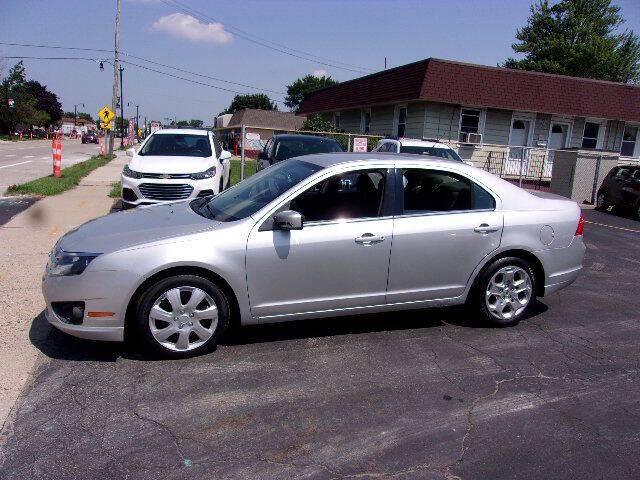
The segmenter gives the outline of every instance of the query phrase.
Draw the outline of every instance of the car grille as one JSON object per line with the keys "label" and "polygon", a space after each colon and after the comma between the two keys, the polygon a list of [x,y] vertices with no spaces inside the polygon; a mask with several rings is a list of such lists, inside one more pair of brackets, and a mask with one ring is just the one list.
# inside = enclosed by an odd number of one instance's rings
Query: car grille
{"label": "car grille", "polygon": [[142,178],[159,179],[187,179],[191,177],[191,174],[172,174],[150,173],[142,173]]}
{"label": "car grille", "polygon": [[164,184],[144,183],[139,186],[139,190],[146,199],[165,201],[186,199],[190,196],[193,190],[193,186],[186,184]]}

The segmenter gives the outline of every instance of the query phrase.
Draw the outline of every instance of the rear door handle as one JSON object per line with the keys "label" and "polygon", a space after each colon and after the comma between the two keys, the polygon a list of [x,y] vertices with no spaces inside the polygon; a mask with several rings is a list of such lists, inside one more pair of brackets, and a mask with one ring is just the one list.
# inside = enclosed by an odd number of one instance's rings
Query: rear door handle
{"label": "rear door handle", "polygon": [[383,242],[385,238],[382,236],[375,235],[371,233],[366,233],[361,236],[354,239],[357,244],[365,245],[365,246]]}
{"label": "rear door handle", "polygon": [[482,224],[474,228],[474,232],[484,234],[498,231],[500,227],[494,226],[490,226],[489,224],[483,223]]}

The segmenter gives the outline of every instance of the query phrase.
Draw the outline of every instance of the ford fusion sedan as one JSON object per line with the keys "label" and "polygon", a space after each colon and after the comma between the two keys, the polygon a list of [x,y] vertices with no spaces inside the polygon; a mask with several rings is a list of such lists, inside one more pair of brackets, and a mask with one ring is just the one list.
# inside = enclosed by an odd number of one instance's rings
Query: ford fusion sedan
{"label": "ford fusion sedan", "polygon": [[138,150],[131,148],[126,153],[133,158],[122,172],[121,181],[123,202],[125,207],[163,203],[218,194],[228,187],[230,180],[230,153],[222,149],[211,131],[194,129],[168,129],[157,131],[146,139]]}
{"label": "ford fusion sedan", "polygon": [[121,341],[129,335],[166,356],[178,357],[200,353],[213,347],[232,322],[244,325],[351,314],[467,304],[472,306],[478,318],[500,326],[514,325],[526,315],[537,297],[551,294],[573,283],[581,270],[584,253],[582,212],[575,202],[549,194],[528,192],[490,174],[460,162],[400,155],[347,153],[310,155],[277,163],[216,196],[122,212],[96,219],[62,236],[52,253],[42,282],[48,320],[59,329],[82,338]]}

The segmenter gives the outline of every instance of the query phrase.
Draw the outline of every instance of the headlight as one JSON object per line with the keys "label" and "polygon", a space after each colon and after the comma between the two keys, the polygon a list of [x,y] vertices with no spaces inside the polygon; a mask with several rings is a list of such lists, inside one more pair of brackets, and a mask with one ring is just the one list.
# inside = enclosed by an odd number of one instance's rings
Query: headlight
{"label": "headlight", "polygon": [[135,171],[130,169],[128,165],[125,165],[125,166],[123,170],[123,175],[130,178],[138,179],[143,178],[142,173]]}
{"label": "headlight", "polygon": [[101,254],[89,253],[76,253],[66,252],[59,249],[55,249],[50,255],[47,267],[47,273],[52,276],[58,276],[79,275],[84,271],[91,261]]}
{"label": "headlight", "polygon": [[214,177],[216,173],[216,167],[212,167],[207,170],[202,172],[195,173],[191,175],[191,179],[194,180],[200,180]]}

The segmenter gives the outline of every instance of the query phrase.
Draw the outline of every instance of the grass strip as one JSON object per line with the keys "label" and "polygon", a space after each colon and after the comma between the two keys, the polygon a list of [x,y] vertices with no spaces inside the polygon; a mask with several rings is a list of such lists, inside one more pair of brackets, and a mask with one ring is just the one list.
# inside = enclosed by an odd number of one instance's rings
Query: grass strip
{"label": "grass strip", "polygon": [[96,155],[87,160],[68,167],[61,170],[61,177],[56,178],[52,175],[40,178],[21,184],[10,186],[7,190],[7,195],[20,195],[29,194],[43,196],[57,195],[77,186],[82,178],[86,176],[94,170],[105,165],[116,156],[108,156]]}

